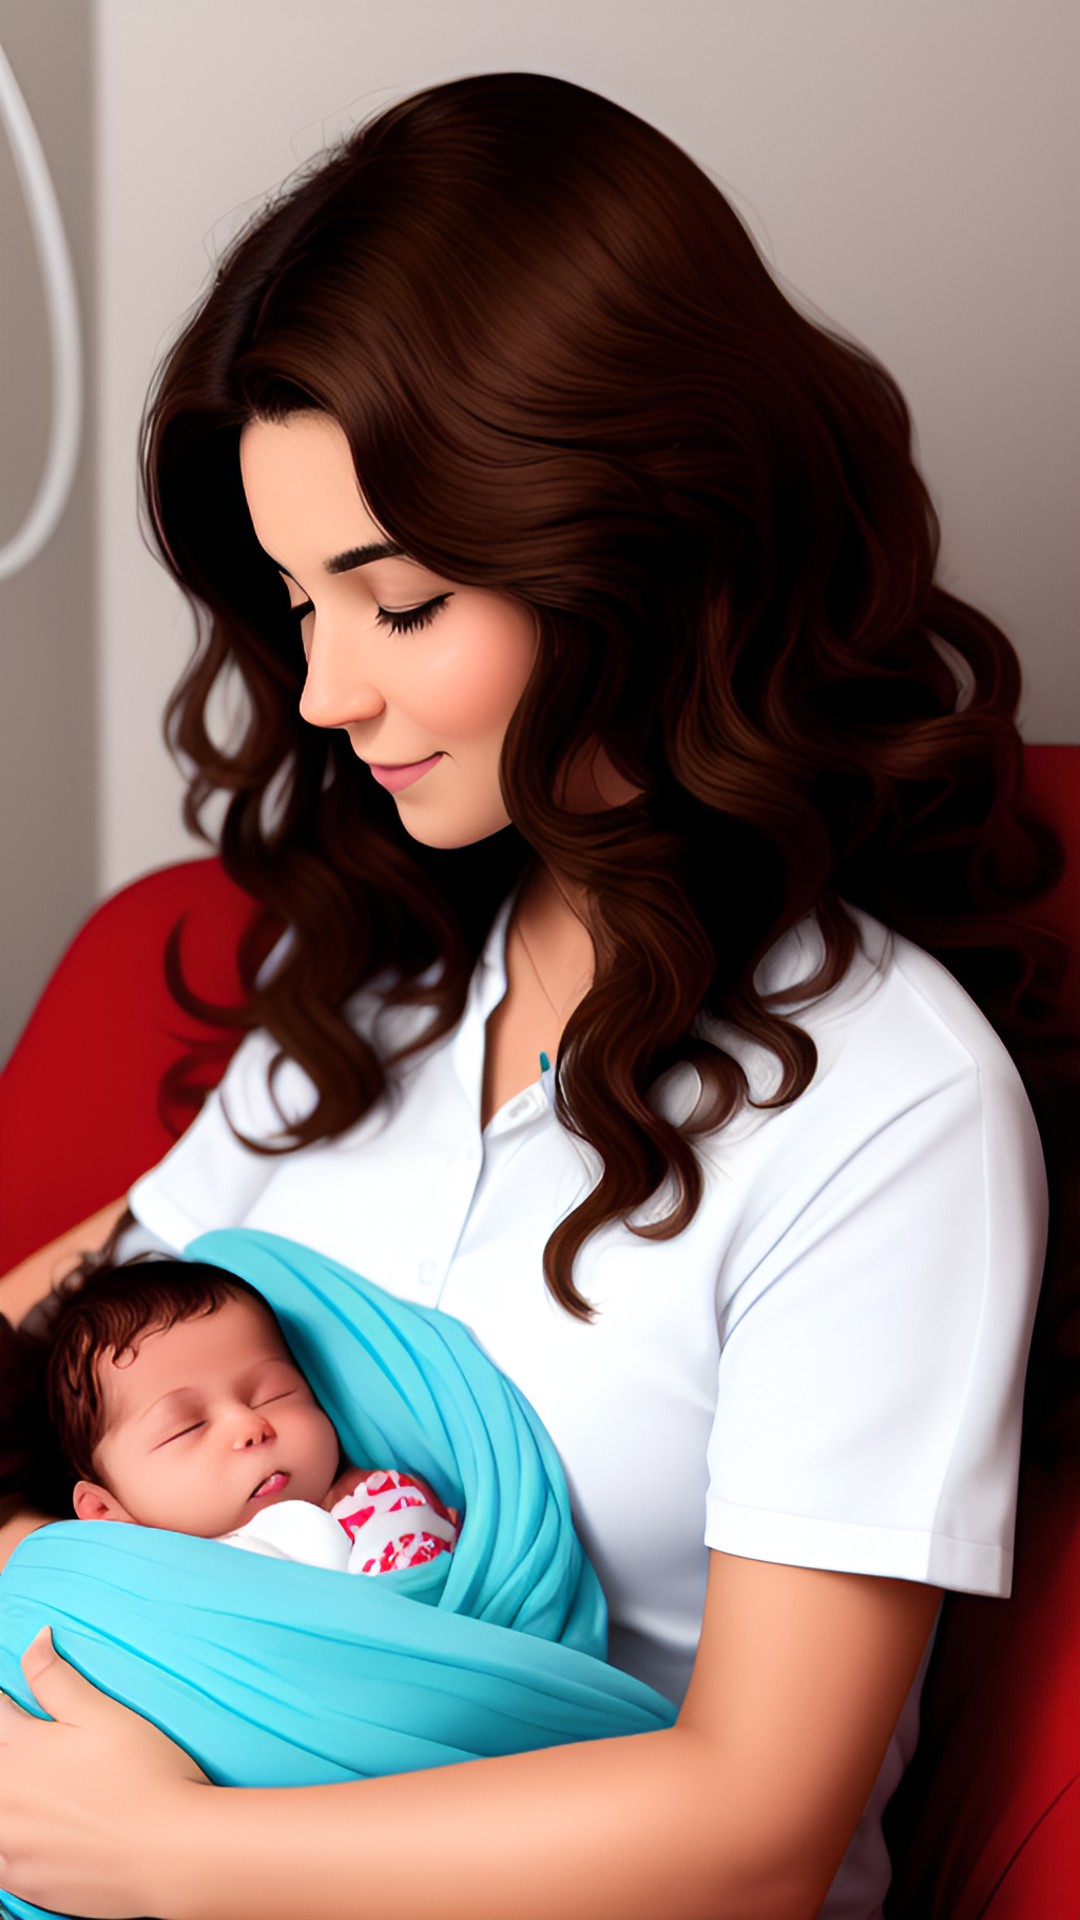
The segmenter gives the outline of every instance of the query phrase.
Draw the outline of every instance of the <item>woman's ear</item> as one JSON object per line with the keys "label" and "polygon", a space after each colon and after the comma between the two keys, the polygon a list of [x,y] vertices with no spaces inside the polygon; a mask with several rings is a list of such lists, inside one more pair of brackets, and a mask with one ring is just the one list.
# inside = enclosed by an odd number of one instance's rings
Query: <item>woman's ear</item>
{"label": "woman's ear", "polygon": [[131,1517],[116,1498],[103,1487],[85,1480],[80,1480],[73,1489],[72,1500],[76,1517],[83,1520],[109,1520],[131,1523]]}

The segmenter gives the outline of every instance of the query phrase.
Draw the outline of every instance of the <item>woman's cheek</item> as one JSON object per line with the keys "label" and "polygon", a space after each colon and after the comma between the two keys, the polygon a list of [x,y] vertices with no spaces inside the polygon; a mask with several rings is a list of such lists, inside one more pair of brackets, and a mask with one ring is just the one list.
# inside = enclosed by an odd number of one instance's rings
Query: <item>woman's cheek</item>
{"label": "woman's cheek", "polygon": [[531,672],[536,645],[530,617],[517,610],[486,606],[471,609],[463,607],[458,617],[468,621],[468,629],[455,636],[454,643],[446,649],[433,672],[426,677],[426,692],[437,714],[433,712],[433,724],[448,737],[452,734],[482,733],[509,722]]}

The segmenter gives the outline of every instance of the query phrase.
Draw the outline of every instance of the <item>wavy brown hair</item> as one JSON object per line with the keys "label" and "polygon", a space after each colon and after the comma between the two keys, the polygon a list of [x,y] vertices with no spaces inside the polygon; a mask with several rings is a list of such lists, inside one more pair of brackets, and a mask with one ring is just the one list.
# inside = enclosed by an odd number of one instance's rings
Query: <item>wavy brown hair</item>
{"label": "wavy brown hair", "polygon": [[[667,1238],[687,1226],[703,1190],[694,1137],[724,1121],[748,1095],[740,1064],[698,1030],[701,1014],[732,1021],[779,1056],[779,1105],[801,1095],[816,1068],[812,1040],[755,989],[756,964],[788,927],[816,908],[827,954],[804,999],[841,979],[858,936],[844,902],[857,903],[945,960],[1035,1076],[1064,1029],[1051,1016],[1064,958],[1048,940],[1020,941],[1012,912],[1056,879],[1061,856],[1052,832],[1020,806],[1019,667],[1012,645],[990,620],[935,583],[939,522],[912,457],[910,416],[896,384],[867,351],[795,310],[719,190],[679,147],[616,103],[538,74],[486,74],[427,89],[381,112],[284,191],[235,241],[164,364],[144,421],[143,472],[149,516],[162,556],[196,609],[199,646],[170,707],[170,738],[193,767],[186,815],[194,826],[212,794],[229,796],[219,843],[225,869],[294,934],[284,961],[251,992],[243,1022],[264,1027],[315,1081],[317,1105],[274,1151],[340,1133],[379,1099],[391,1071],[342,1011],[349,994],[389,969],[388,1001],[430,1003],[438,1036],[459,1020],[472,967],[499,901],[535,855],[587,890],[598,958],[594,986],[568,1022],[558,1060],[557,1112],[603,1159],[600,1183],[547,1242],[545,1278],[568,1311],[588,1314],[571,1272],[585,1238],[674,1180],[671,1215],[639,1232]],[[246,422],[323,410],[343,427],[371,514],[405,552],[447,579],[505,592],[536,612],[538,660],[505,739],[501,778],[512,827],[470,849],[438,853],[408,840],[392,800],[363,774],[344,734],[304,726],[296,712],[305,670],[281,577],[256,542],[241,486],[237,446]],[[641,798],[600,814],[569,813],[557,802],[560,770],[597,740]],[[708,1096],[690,1124],[669,1125],[648,1099],[659,1074],[686,1059],[698,1065]],[[239,737],[220,743],[206,718],[212,690],[233,674],[247,697]]]}

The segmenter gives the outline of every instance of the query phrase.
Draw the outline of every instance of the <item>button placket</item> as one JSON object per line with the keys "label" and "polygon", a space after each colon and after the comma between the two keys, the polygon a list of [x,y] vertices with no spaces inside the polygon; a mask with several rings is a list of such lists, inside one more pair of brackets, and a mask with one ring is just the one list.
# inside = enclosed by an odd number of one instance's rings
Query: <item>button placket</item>
{"label": "button placket", "polygon": [[485,1131],[485,1140],[489,1142],[499,1139],[528,1122],[534,1121],[547,1107],[548,1103],[542,1085],[536,1084],[524,1090],[495,1115]]}
{"label": "button placket", "polygon": [[443,1198],[437,1227],[427,1235],[426,1244],[432,1250],[418,1259],[416,1269],[418,1287],[427,1299],[437,1300],[472,1211],[483,1169],[484,1157],[480,1143],[467,1144],[445,1169],[444,1178],[451,1191]]}

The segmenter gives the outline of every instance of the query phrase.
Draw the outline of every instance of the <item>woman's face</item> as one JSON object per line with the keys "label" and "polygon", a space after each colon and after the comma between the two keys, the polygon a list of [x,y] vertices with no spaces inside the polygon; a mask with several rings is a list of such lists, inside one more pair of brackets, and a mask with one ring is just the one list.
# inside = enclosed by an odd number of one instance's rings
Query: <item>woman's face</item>
{"label": "woman's face", "polygon": [[308,665],[299,712],[312,725],[344,728],[354,751],[395,799],[403,825],[419,842],[448,849],[479,841],[509,824],[498,777],[505,732],[531,673],[538,642],[533,614],[509,596],[448,581],[394,548],[364,506],[345,433],[329,415],[310,411],[275,423],[255,419],[242,432],[240,454],[243,484],[257,540],[283,573]]}

